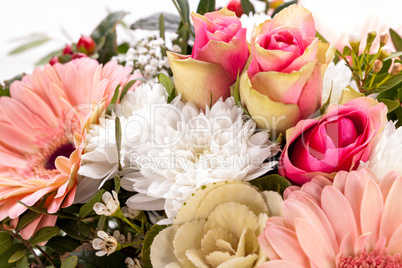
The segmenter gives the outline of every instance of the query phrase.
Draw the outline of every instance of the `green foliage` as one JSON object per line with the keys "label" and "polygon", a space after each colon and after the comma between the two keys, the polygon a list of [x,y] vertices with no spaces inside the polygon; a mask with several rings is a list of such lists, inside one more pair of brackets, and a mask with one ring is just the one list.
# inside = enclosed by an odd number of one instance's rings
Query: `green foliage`
{"label": "green foliage", "polygon": [[253,15],[255,12],[254,6],[250,3],[250,1],[248,0],[241,0],[241,5],[244,12],[244,13],[248,15],[251,12]]}
{"label": "green foliage", "polygon": [[283,177],[279,175],[275,174],[271,174],[271,175],[264,176],[250,181],[251,184],[259,188],[259,190],[264,191],[273,191],[277,192],[282,195],[284,191],[287,187],[291,186],[291,183]]}
{"label": "green foliage", "polygon": [[190,34],[191,35],[195,36],[191,29],[190,18],[190,12],[189,7],[188,0],[172,0],[175,6],[179,13],[181,20],[178,31],[177,30],[178,35],[177,39],[172,42],[177,45],[181,48],[181,50],[182,54],[186,54],[190,52],[189,49],[188,42],[190,38]]}
{"label": "green foliage", "polygon": [[91,251],[84,249],[80,250],[82,251],[77,252],[73,252],[70,256],[77,256],[78,258],[78,264],[82,265],[81,266],[81,267],[90,268],[107,268],[122,267],[126,267],[125,263],[126,255],[119,251],[115,252],[108,256],[99,257],[95,255],[95,251]]}
{"label": "green foliage", "polygon": [[8,55],[15,55],[21,53],[25,51],[39,46],[49,41],[51,39],[47,37],[43,37],[45,38],[39,38],[35,40],[31,41],[20,46],[9,52]]}
{"label": "green foliage", "polygon": [[402,51],[402,37],[397,34],[396,31],[394,31],[391,27],[389,30],[390,36],[394,46],[397,51]]}
{"label": "green foliage", "polygon": [[175,90],[175,86],[173,82],[169,77],[162,73],[159,73],[157,76],[159,83],[161,83],[164,87],[166,90],[168,94],[168,100],[167,102],[169,103],[175,98],[176,94]]}
{"label": "green foliage", "polygon": [[101,63],[107,63],[113,56],[117,55],[118,52],[116,38],[116,25],[122,20],[126,13],[122,11],[117,11],[119,12],[114,12],[109,14],[96,28],[91,35],[91,37],[97,45],[97,49],[99,56],[98,61]]}
{"label": "green foliage", "polygon": [[150,252],[152,243],[157,234],[164,229],[168,227],[168,225],[158,225],[156,224],[148,231],[145,238],[143,242],[142,250],[142,254],[143,268],[152,268],[152,266],[150,258]]}
{"label": "green foliage", "polygon": [[14,267],[19,268],[29,268],[28,260],[27,256],[24,256],[24,257],[18,260],[15,265],[17,265]]}
{"label": "green foliage", "polygon": [[87,224],[79,220],[59,219],[57,222],[57,226],[59,227],[71,237],[78,240],[83,241],[89,241],[93,239],[94,239],[94,235],[90,228],[89,228]]}
{"label": "green foliage", "polygon": [[41,59],[36,62],[35,65],[37,66],[44,65],[50,61],[50,60],[53,56],[57,56],[62,54],[63,49],[59,49],[59,50],[54,51],[48,54]]}
{"label": "green foliage", "polygon": [[10,235],[6,233],[2,232],[0,232],[0,255],[4,254],[5,252],[9,250],[12,245],[12,239]]}
{"label": "green foliage", "polygon": [[121,163],[121,148],[122,134],[122,130],[121,125],[120,118],[117,116],[115,120],[115,134],[116,144],[118,155],[118,170],[120,171],[122,170]]}
{"label": "green foliage", "polygon": [[62,263],[61,268],[75,268],[77,266],[78,262],[78,256],[76,256],[74,255],[69,257]]}
{"label": "green foliage", "polygon": [[200,0],[199,5],[198,3],[197,13],[203,15],[208,12],[212,12],[215,11],[215,7],[216,5],[215,0]]}
{"label": "green foliage", "polygon": [[379,99],[379,101],[384,103],[387,107],[388,109],[388,113],[390,113],[395,110],[399,107],[400,107],[401,104],[400,104],[399,100],[382,99]]}
{"label": "green foliage", "polygon": [[36,244],[48,241],[49,239],[59,234],[60,230],[58,227],[54,226],[55,227],[46,227],[42,228],[32,237],[31,241],[31,245],[36,245]]}
{"label": "green foliage", "polygon": [[13,253],[8,260],[8,263],[13,263],[21,259],[26,255],[27,249],[23,249]]}
{"label": "green foliage", "polygon": [[106,190],[102,189],[96,193],[87,203],[83,204],[79,211],[79,217],[83,219],[93,212],[93,207],[95,203],[100,202],[105,191]]}
{"label": "green foliage", "polygon": [[66,253],[67,252],[71,252],[81,245],[79,241],[72,238],[68,236],[56,236],[52,238],[46,243],[46,247],[50,249],[58,254],[62,255]]}
{"label": "green foliage", "polygon": [[133,86],[135,82],[139,81],[143,82],[147,81],[145,79],[141,77],[141,78],[134,79],[128,82],[124,87],[120,95],[120,101],[122,101],[122,100],[127,93],[129,89]]}
{"label": "green foliage", "polygon": [[14,264],[8,262],[10,258],[13,255],[17,252],[21,251],[22,250],[26,250],[26,248],[23,244],[19,243],[15,243],[8,249],[10,250],[5,251],[4,254],[0,255],[0,266],[1,268],[5,268],[14,267]]}

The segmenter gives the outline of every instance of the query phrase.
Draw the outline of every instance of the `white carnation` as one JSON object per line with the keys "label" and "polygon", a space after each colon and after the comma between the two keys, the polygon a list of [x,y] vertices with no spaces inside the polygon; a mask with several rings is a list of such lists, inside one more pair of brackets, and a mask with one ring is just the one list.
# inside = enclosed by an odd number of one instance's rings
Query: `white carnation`
{"label": "white carnation", "polygon": [[279,151],[279,147],[268,139],[269,135],[266,131],[255,133],[256,125],[254,121],[244,118],[242,109],[236,106],[232,96],[225,101],[219,100],[211,109],[207,108],[204,114],[191,103],[182,104],[179,100],[175,103],[161,106],[154,112],[154,123],[152,133],[147,143],[143,146],[134,148],[129,152],[131,165],[139,168],[139,172],[133,172],[124,176],[122,180],[122,187],[131,191],[135,190],[139,193],[128,199],[127,206],[134,209],[151,210],[164,210],[169,218],[173,218],[181,206],[196,190],[206,184],[222,181],[238,180],[249,181],[270,171],[278,163],[274,161],[263,162],[268,158],[273,156]]}
{"label": "white carnation", "polygon": [[402,175],[402,127],[396,129],[394,122],[388,122],[387,126],[386,126],[379,141],[372,150],[368,161],[361,165],[360,164],[360,168],[367,167],[371,169],[375,173],[378,178],[382,179],[388,173],[392,171],[400,172],[398,173]]}

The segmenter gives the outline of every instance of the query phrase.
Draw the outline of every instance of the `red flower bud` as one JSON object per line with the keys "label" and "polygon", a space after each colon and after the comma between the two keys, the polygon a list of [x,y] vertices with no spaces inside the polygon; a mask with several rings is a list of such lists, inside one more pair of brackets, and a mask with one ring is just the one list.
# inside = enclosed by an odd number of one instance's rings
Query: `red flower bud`
{"label": "red flower bud", "polygon": [[83,58],[84,57],[88,57],[86,54],[78,52],[79,53],[74,53],[72,56],[71,60],[76,59]]}
{"label": "red flower bud", "polygon": [[235,12],[236,16],[239,17],[244,14],[243,8],[242,8],[240,0],[231,0],[231,2],[227,5],[227,9],[231,11]]}
{"label": "red flower bud", "polygon": [[58,59],[58,57],[57,56],[53,56],[50,60],[49,63],[50,65],[54,65],[54,64],[59,62]]}
{"label": "red flower bud", "polygon": [[77,48],[78,52],[81,52],[87,54],[85,55],[90,55],[94,53],[95,51],[96,45],[92,38],[88,36],[82,36],[79,40],[77,44]]}
{"label": "red flower bud", "polygon": [[72,51],[71,45],[66,45],[62,53],[64,55],[68,54],[72,55],[73,53],[73,49]]}

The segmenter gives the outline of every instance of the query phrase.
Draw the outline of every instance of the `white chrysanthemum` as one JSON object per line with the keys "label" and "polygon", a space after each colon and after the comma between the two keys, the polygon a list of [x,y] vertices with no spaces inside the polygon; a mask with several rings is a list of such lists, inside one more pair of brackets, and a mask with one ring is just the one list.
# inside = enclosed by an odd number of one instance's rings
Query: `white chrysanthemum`
{"label": "white chrysanthemum", "polygon": [[337,103],[341,96],[342,92],[346,87],[351,86],[354,90],[358,91],[356,84],[354,80],[352,80],[352,73],[350,69],[346,66],[344,61],[340,61],[335,65],[332,61],[326,70],[323,81],[323,86],[322,103],[325,103],[328,99],[332,87],[331,99],[330,103]]}
{"label": "white chrysanthemum", "polygon": [[205,113],[201,112],[191,103],[184,104],[180,102],[166,105],[158,112],[155,112],[154,131],[151,140],[141,147],[133,149],[130,153],[131,164],[138,167],[141,172],[134,172],[123,177],[121,186],[128,190],[134,190],[139,193],[128,199],[127,206],[134,209],[151,210],[159,210],[164,209],[169,218],[173,218],[183,203],[199,188],[206,184],[222,181],[238,180],[249,181],[271,170],[278,162],[274,161],[263,162],[268,158],[273,156],[279,151],[279,147],[268,139],[269,135],[266,131],[255,133],[256,126],[254,121],[244,118],[242,109],[236,106],[232,96],[225,101],[219,100],[210,110],[207,106]]}
{"label": "white chrysanthemum", "polygon": [[151,110],[155,106],[163,104],[167,102],[167,94],[163,86],[159,84],[155,84],[152,88],[148,85],[142,85],[136,88],[135,92],[128,92],[120,104],[116,105],[114,114],[106,118],[101,118],[99,124],[91,125],[89,133],[86,136],[86,141],[85,154],[82,155],[82,165],[78,171],[79,175],[84,176],[78,187],[75,202],[79,203],[88,201],[91,196],[97,192],[98,188],[102,186],[105,181],[113,177],[117,174],[119,161],[115,133],[115,124],[116,116],[119,116],[122,130],[121,151],[121,164],[124,169],[122,174],[135,167],[131,167],[126,154],[128,148],[132,148],[146,142],[146,134],[148,130],[143,128],[148,126],[149,119],[152,115]]}
{"label": "white chrysanthemum", "polygon": [[361,165],[360,168],[367,167],[371,169],[375,173],[378,178],[382,179],[388,173],[392,171],[400,172],[398,173],[402,175],[402,127],[396,129],[394,122],[388,122],[387,126],[386,126],[378,143],[376,144],[371,153],[368,161]]}
{"label": "white chrysanthemum", "polygon": [[248,42],[250,42],[252,34],[254,27],[259,25],[267,20],[271,19],[271,17],[264,13],[254,13],[254,14],[250,12],[249,15],[243,14],[240,19],[242,24],[242,27],[247,29],[247,33],[246,37]]}

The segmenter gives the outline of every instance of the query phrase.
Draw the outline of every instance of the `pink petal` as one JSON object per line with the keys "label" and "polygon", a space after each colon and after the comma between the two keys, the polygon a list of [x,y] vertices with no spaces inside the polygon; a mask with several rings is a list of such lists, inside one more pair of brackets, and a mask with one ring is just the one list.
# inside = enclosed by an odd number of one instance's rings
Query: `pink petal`
{"label": "pink petal", "polygon": [[335,232],[335,235],[339,245],[344,238],[349,232],[352,237],[356,237],[357,232],[356,229],[356,224],[353,212],[351,207],[349,203],[345,197],[338,190],[331,186],[326,186],[323,190],[321,198],[321,203],[323,210],[327,216]]}
{"label": "pink petal", "polygon": [[395,181],[399,176],[399,173],[394,171],[387,173],[384,177],[380,182],[379,185],[382,192],[382,193],[383,198],[384,204],[386,200],[389,192],[392,186]]}
{"label": "pink petal", "polygon": [[400,224],[391,237],[391,238],[389,241],[388,248],[390,256],[391,255],[397,254],[401,254],[402,250],[402,224]]}
{"label": "pink petal", "polygon": [[398,227],[402,222],[402,209],[401,211],[402,205],[402,175],[396,179],[391,188],[385,202],[382,219],[381,218],[380,236],[384,236],[388,241],[390,240],[392,235]]}
{"label": "pink petal", "polygon": [[318,232],[316,226],[304,219],[298,218],[295,220],[296,234],[299,241],[305,253],[309,258],[314,265],[318,267],[335,267],[335,258],[336,256],[334,252],[330,242],[323,236]]}
{"label": "pink petal", "polygon": [[[267,239],[270,244],[275,251],[281,259],[292,261],[304,267],[308,266],[309,260],[303,252],[302,248],[297,240],[296,233],[286,228],[282,227],[271,226],[265,233]],[[268,258],[272,259],[269,255]]]}
{"label": "pink petal", "polygon": [[301,266],[291,261],[281,260],[273,260],[264,263],[259,266],[259,268],[279,268],[277,267],[284,268],[306,268],[306,266]]}

